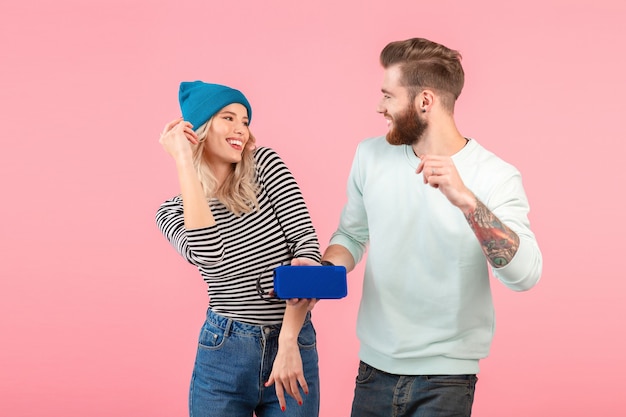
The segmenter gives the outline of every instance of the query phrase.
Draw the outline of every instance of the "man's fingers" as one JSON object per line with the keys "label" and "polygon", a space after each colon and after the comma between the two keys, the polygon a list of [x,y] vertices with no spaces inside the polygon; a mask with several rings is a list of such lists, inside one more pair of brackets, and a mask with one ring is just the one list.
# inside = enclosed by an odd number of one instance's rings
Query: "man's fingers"
{"label": "man's fingers", "polygon": [[419,174],[423,169],[424,165],[424,161],[422,160],[419,164],[416,170],[416,173]]}

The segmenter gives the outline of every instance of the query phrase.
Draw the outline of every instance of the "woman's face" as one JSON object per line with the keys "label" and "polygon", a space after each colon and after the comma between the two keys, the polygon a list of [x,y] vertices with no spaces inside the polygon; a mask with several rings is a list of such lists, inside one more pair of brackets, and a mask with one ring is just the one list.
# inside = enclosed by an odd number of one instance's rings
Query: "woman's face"
{"label": "woman's face", "polygon": [[208,160],[211,165],[218,164],[229,165],[233,163],[241,162],[242,154],[250,137],[248,125],[248,115],[246,107],[238,103],[233,103],[223,108],[217,113],[213,117],[208,130],[205,145],[205,150]]}

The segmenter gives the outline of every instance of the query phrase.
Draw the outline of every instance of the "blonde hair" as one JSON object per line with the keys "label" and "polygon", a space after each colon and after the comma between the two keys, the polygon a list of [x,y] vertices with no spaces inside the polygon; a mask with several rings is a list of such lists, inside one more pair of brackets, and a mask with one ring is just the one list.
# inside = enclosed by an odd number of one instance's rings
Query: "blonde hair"
{"label": "blonde hair", "polygon": [[259,205],[256,196],[258,187],[255,176],[255,161],[253,155],[255,139],[251,133],[242,154],[241,162],[232,164],[232,170],[220,186],[206,159],[206,150],[205,146],[208,132],[212,118],[196,130],[199,142],[193,149],[193,163],[205,194],[207,198],[217,198],[226,208],[237,216],[257,210]]}

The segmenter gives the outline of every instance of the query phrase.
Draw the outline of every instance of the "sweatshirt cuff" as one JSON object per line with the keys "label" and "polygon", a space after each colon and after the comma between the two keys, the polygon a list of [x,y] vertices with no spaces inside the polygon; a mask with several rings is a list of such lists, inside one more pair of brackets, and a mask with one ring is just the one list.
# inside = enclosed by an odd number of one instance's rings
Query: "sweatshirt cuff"
{"label": "sweatshirt cuff", "polygon": [[542,270],[542,257],[538,248],[534,242],[520,237],[520,245],[515,255],[509,264],[501,268],[493,268],[494,275],[506,286],[516,291],[525,291],[531,289],[539,281]]}

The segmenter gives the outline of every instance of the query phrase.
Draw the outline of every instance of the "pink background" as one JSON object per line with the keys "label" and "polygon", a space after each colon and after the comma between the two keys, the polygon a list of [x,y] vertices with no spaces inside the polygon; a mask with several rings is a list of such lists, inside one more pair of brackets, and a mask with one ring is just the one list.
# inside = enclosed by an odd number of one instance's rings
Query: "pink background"
{"label": "pink background", "polygon": [[[498,326],[490,357],[482,362],[474,416],[618,416],[624,411],[624,328],[626,277],[621,267],[625,232],[624,202],[626,4],[623,0],[433,1],[167,1],[91,0],[32,1],[3,0],[0,6],[0,104],[2,147],[0,154],[1,193],[0,310],[0,416],[186,416],[187,392],[198,330],[206,308],[206,290],[196,270],[183,262],[157,231],[153,218],[159,203],[178,192],[173,164],[157,142],[163,124],[178,116],[177,90],[179,81],[198,79],[229,84],[245,91],[255,109],[252,128],[260,144],[274,147],[291,167],[304,192],[324,248],[335,227],[344,201],[345,182],[356,144],[364,138],[385,133],[387,124],[375,112],[382,76],[377,54],[387,42],[422,35],[462,51],[467,81],[456,111],[459,128],[522,170],[532,209],[531,221],[544,255],[544,274],[539,286],[527,293],[513,293],[494,282]],[[322,377],[322,417],[348,416],[358,358],[354,327],[362,274],[361,266],[350,275],[347,299],[320,303],[315,309]]]}

